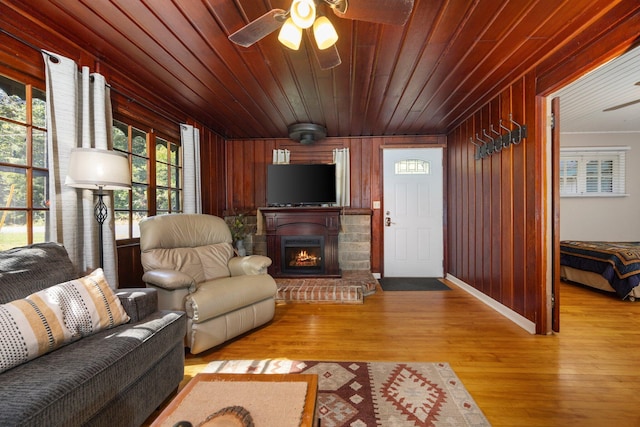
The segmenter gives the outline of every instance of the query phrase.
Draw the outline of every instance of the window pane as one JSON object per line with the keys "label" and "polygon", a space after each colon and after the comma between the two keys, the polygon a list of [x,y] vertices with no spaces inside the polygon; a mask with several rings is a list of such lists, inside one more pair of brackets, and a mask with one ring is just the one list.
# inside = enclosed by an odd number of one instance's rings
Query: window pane
{"label": "window pane", "polygon": [[119,210],[129,210],[129,190],[114,190],[114,209]]}
{"label": "window pane", "polygon": [[132,227],[132,237],[135,238],[139,238],[140,234],[139,221],[147,217],[148,216],[148,212],[144,211],[146,212],[134,212],[133,214]]}
{"label": "window pane", "polygon": [[129,238],[129,226],[128,228],[129,220],[129,212],[115,212],[115,231],[116,239],[125,239]]}
{"label": "window pane", "polygon": [[171,144],[171,155],[169,161],[172,165],[179,165],[179,146],[176,144]]}
{"label": "window pane", "polygon": [[0,206],[5,207],[14,207],[27,208],[27,189],[26,170],[21,168],[4,166],[0,166],[0,182],[2,185],[0,188]]}
{"label": "window pane", "polygon": [[176,190],[172,190],[171,193],[171,207],[174,212],[182,210],[180,202],[180,191]]}
{"label": "window pane", "polygon": [[156,197],[156,202],[157,210],[169,211],[169,190],[162,188],[157,188],[156,191],[157,196]]}
{"label": "window pane", "polygon": [[28,237],[26,225],[27,221],[27,214],[25,211],[4,211],[3,214],[6,212],[5,221],[0,233],[0,250],[4,250],[19,246],[23,246],[28,244]]}
{"label": "window pane", "polygon": [[147,186],[135,185],[132,188],[132,206],[133,210],[138,211],[147,211],[148,207],[147,198]]}
{"label": "window pane", "polygon": [[132,181],[138,183],[144,183],[144,184],[148,183],[148,172],[147,167],[148,161],[144,158],[134,156],[132,159]]}
{"label": "window pane", "polygon": [[148,157],[147,148],[146,133],[143,132],[137,129],[132,129],[132,153],[144,157]]}
{"label": "window pane", "polygon": [[164,140],[160,138],[157,138],[156,147],[156,161],[160,162],[164,162],[166,163],[168,162],[168,158],[167,141]]}
{"label": "window pane", "polygon": [[587,176],[586,179],[586,192],[589,193],[594,193],[598,192],[598,177],[596,176]]}
{"label": "window pane", "polygon": [[163,186],[168,187],[169,185],[168,169],[168,165],[163,163],[156,163],[156,185],[159,186]]}
{"label": "window pane", "polygon": [[171,168],[171,187],[176,188],[181,188],[180,177],[180,168],[174,167],[175,168]]}
{"label": "window pane", "polygon": [[32,199],[33,208],[48,208],[49,203],[48,196],[48,172],[44,171],[40,171],[34,170],[33,173],[33,201]]}
{"label": "window pane", "polygon": [[395,163],[395,174],[430,174],[430,166],[429,162],[417,159],[408,159],[406,160],[402,160]]}
{"label": "window pane", "polygon": [[41,243],[46,241],[46,237],[45,233],[46,227],[46,221],[48,217],[48,211],[33,211],[33,243]]}
{"label": "window pane", "polygon": [[22,123],[26,123],[26,90],[25,85],[2,76],[0,76],[0,117],[2,117],[17,121]]}
{"label": "window pane", "polygon": [[36,167],[45,168],[47,167],[47,158],[48,156],[47,151],[46,136],[46,132],[34,129],[32,132],[32,166]]}
{"label": "window pane", "polygon": [[0,157],[5,162],[16,164],[25,165],[27,164],[27,135],[26,128],[27,127],[2,121],[0,124]]}
{"label": "window pane", "polygon": [[32,92],[32,124],[37,127],[46,128],[46,93],[33,87]]}
{"label": "window pane", "polygon": [[129,152],[128,139],[128,126],[122,122],[114,121],[112,130],[113,142],[114,149],[120,150],[125,152]]}

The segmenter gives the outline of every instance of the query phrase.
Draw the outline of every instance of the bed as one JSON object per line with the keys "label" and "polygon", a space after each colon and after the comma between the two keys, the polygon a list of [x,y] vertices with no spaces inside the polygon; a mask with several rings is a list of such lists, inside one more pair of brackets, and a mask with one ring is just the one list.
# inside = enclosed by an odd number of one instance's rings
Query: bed
{"label": "bed", "polygon": [[572,241],[566,240],[560,242],[560,261],[561,269],[560,274],[562,279],[581,284],[609,292],[614,292],[622,299],[634,300],[640,296],[640,242],[613,242],[591,241]]}

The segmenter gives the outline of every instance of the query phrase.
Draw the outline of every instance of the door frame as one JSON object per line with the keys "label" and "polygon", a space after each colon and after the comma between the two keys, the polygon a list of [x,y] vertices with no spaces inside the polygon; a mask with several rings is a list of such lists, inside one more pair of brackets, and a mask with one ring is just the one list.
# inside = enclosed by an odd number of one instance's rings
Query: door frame
{"label": "door frame", "polygon": [[[446,143],[431,143],[429,144],[409,144],[387,145],[381,145],[379,153],[380,176],[381,202],[381,206],[378,225],[380,232],[380,246],[379,250],[380,254],[380,273],[381,277],[385,276],[384,266],[385,268],[384,239],[384,226],[385,216],[382,208],[384,205],[384,184],[385,180],[384,171],[384,150],[403,149],[438,148],[442,148],[442,174],[443,196],[442,204],[443,223],[443,240],[442,244],[443,254],[443,270],[445,277],[448,270],[448,249],[446,241],[447,231],[448,197],[448,189],[447,150]],[[445,139],[447,135],[443,135]]]}

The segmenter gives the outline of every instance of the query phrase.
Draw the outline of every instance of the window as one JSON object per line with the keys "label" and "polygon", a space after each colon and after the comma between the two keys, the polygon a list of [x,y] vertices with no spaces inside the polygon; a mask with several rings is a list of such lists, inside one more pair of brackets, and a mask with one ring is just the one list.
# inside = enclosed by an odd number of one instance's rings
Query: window
{"label": "window", "polygon": [[156,208],[157,214],[177,212],[182,212],[181,200],[182,192],[182,169],[180,159],[180,154],[179,145],[159,137],[156,140]]}
{"label": "window", "polygon": [[402,160],[395,163],[395,175],[412,174],[422,174],[426,175],[430,174],[430,166],[429,162],[423,160],[415,159],[409,159],[405,160]]}
{"label": "window", "polygon": [[560,162],[560,195],[566,197],[625,196],[625,168],[627,147],[590,147],[588,148],[579,148],[561,149]]}
{"label": "window", "polygon": [[44,92],[28,84],[24,84],[0,75],[0,250],[45,241],[45,232],[47,224],[49,206],[48,193],[48,160],[46,137],[46,97]]}
{"label": "window", "polygon": [[139,226],[139,221],[146,217],[158,214],[182,212],[182,171],[180,149],[179,143],[157,136],[152,130],[148,132],[114,119],[113,126],[113,139],[114,149],[126,153],[130,160],[132,179],[132,190],[114,190],[114,208],[115,212],[116,240],[136,238],[140,237]]}

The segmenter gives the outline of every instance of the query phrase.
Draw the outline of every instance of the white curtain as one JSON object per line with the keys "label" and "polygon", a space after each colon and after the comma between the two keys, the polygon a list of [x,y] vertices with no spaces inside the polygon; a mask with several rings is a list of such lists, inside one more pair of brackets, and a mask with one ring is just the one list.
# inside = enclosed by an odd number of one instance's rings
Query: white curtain
{"label": "white curtain", "polygon": [[181,141],[183,152],[183,173],[184,177],[183,188],[183,213],[202,213],[201,180],[200,138],[199,129],[187,124],[180,124],[181,134]]}
{"label": "white curtain", "polygon": [[333,161],[336,166],[336,186],[337,206],[350,206],[350,157],[349,148],[333,149]]}
{"label": "white curtain", "polygon": [[[112,149],[112,115],[110,95],[104,76],[96,73],[90,73],[88,67],[83,67],[80,71],[73,60],[53,53],[43,52],[47,95],[47,135],[49,170],[49,189],[50,205],[47,240],[57,241],[65,246],[72,261],[80,273],[86,273],[99,267],[99,251],[98,224],[94,214],[94,208],[97,198],[92,191],[66,187],[64,183],[68,170],[71,149],[75,147]],[[112,287],[117,288],[117,262],[114,226],[113,193],[107,192],[104,201],[108,208],[108,218],[103,227],[103,251],[105,276]]]}
{"label": "white curtain", "polygon": [[273,152],[273,164],[289,164],[290,158],[290,150],[286,149],[274,149]]}

